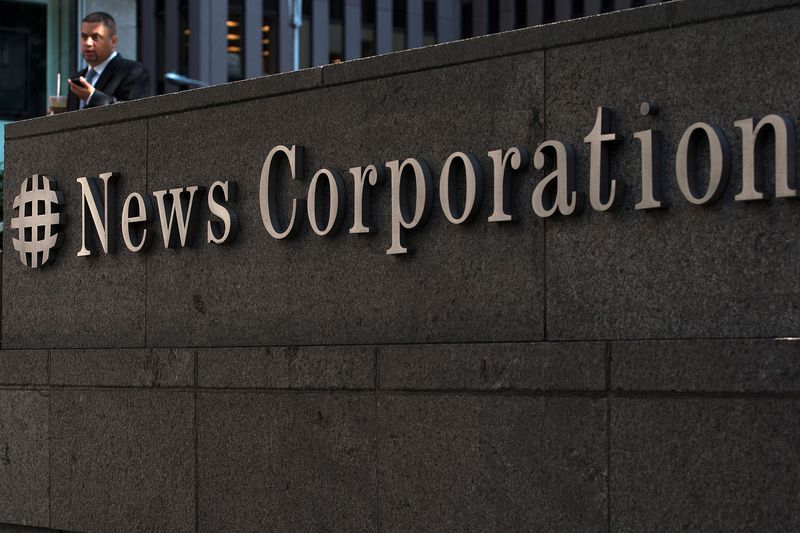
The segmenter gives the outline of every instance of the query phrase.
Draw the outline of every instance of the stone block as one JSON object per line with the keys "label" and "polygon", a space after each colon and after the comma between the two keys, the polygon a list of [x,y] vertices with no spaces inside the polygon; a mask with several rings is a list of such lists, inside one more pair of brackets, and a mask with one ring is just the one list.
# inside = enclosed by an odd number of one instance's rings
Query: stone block
{"label": "stone block", "polygon": [[[224,346],[322,344],[371,344],[383,342],[513,341],[542,339],[543,225],[529,218],[514,224],[487,223],[492,201],[488,196],[475,222],[459,226],[448,223],[440,209],[435,188],[433,214],[425,226],[408,234],[412,255],[400,257],[385,254],[391,243],[389,183],[375,188],[372,205],[377,233],[370,235],[347,234],[352,222],[352,181],[347,168],[409,157],[428,159],[436,181],[447,155],[458,150],[475,152],[490,173],[487,150],[525,144],[540,127],[542,67],[541,53],[407,75],[304,92],[222,108],[213,108],[161,117],[151,120],[148,187],[155,190],[193,184],[208,185],[219,179],[238,180],[240,232],[235,242],[223,246],[207,243],[204,224],[193,249],[165,250],[158,241],[148,255],[148,342],[152,345]],[[263,227],[258,200],[260,171],[270,148],[281,144],[306,146],[305,181],[285,181],[280,209],[289,209],[291,195],[303,198],[316,168],[337,168],[344,176],[348,206],[341,230],[329,238],[318,237],[307,226],[292,240],[274,240]],[[515,179],[515,202],[526,204],[525,180]],[[176,284],[175,271],[185,274]]]}
{"label": "stone block", "polygon": [[80,349],[82,350],[51,350],[51,379],[53,384],[74,386],[159,387],[184,387],[194,385],[194,349],[122,349],[102,350]]}
{"label": "stone block", "polygon": [[538,398],[519,396],[475,395],[386,395],[379,398],[379,466],[381,531],[606,531],[606,401],[580,398]]}
{"label": "stone block", "polygon": [[0,533],[65,533],[53,529],[19,525],[12,524],[8,524],[0,523]]}
{"label": "stone block", "polygon": [[305,389],[373,389],[375,384],[375,346],[310,346],[290,347],[248,348],[217,348],[199,349],[199,382],[201,387],[240,388]]}
{"label": "stone block", "polygon": [[386,77],[489,59],[511,54],[541,49],[543,42],[534,35],[528,33],[524,35],[496,34],[457,42],[443,43],[438,45],[401,51],[322,67],[324,85],[336,85]]}
{"label": "stone block", "polygon": [[779,393],[800,392],[800,341],[794,340],[752,339],[721,340],[628,341],[612,343],[611,362],[611,387],[616,390],[647,391],[748,392],[774,392]]}
{"label": "stone block", "polygon": [[568,390],[576,391],[605,390],[606,366],[605,343],[524,343],[421,345],[393,345],[379,348],[380,389],[413,390]]}
{"label": "stone block", "polygon": [[195,386],[196,380],[197,350],[189,348],[154,348],[152,352],[153,368],[152,383],[157,386],[168,387],[188,387]]}
{"label": "stone block", "polygon": [[5,385],[28,385],[47,384],[48,380],[48,354],[46,350],[2,350],[0,353],[0,384]]}
{"label": "stone block", "polygon": [[12,239],[17,233],[9,223],[4,233],[3,274],[3,348],[24,348],[133,347],[144,346],[145,286],[145,256],[129,253],[122,243],[121,229],[117,228],[117,253],[94,257],[76,257],[81,245],[81,187],[76,178],[114,171],[118,173],[116,199],[117,209],[121,210],[128,192],[145,190],[146,174],[146,125],[144,121],[127,123],[97,126],[80,131],[9,141],[6,146],[7,162],[4,179],[4,197],[7,220],[11,219],[13,201],[25,179],[37,173],[56,180],[67,201],[64,210],[67,218],[63,244],[57,253],[55,262],[40,270],[26,267],[12,247]]}
{"label": "stone block", "polygon": [[28,391],[0,390],[0,521],[29,526],[47,526],[49,518],[48,503],[48,399],[46,392]]}
{"label": "stone block", "polygon": [[345,393],[201,393],[198,397],[198,531],[374,531],[378,529],[375,451],[375,394]]}
{"label": "stone block", "polygon": [[102,390],[65,390],[54,390],[51,417],[51,526],[58,529],[81,531],[116,530],[159,531],[195,531],[195,469],[194,394],[189,392]]}
{"label": "stone block", "polygon": [[229,348],[198,348],[198,387],[243,388],[256,388],[265,387],[267,382],[269,365],[267,357],[268,347],[233,347]]}
{"label": "stone block", "polygon": [[611,531],[794,531],[800,527],[798,493],[800,485],[800,453],[797,443],[800,432],[797,414],[800,404],[797,400],[765,399],[618,399],[612,401],[610,474]]}
{"label": "stone block", "polygon": [[[602,339],[766,337],[800,336],[795,310],[800,306],[800,278],[794,275],[800,242],[792,237],[800,221],[800,212],[794,202],[784,198],[752,202],[733,201],[741,186],[741,140],[734,121],[778,112],[800,118],[800,97],[792,80],[800,59],[792,32],[800,21],[800,8],[695,24],[663,31],[561,48],[547,52],[547,138],[569,142],[576,148],[578,191],[588,191],[588,145],[582,141],[594,125],[598,106],[607,106],[613,114],[610,130],[624,135],[624,141],[609,150],[610,175],[625,186],[623,206],[612,213],[587,209],[583,214],[547,221],[547,335],[553,339]],[[675,176],[676,147],[686,129],[698,120],[717,125],[724,131],[731,147],[730,182],[721,198],[710,206],[691,205],[679,191]],[[633,209],[641,194],[641,148],[632,133],[653,128],[663,133],[663,188],[667,209],[646,211]],[[660,107],[656,116],[640,116],[639,104],[653,100]],[[700,183],[707,168],[701,147],[699,151]]]}

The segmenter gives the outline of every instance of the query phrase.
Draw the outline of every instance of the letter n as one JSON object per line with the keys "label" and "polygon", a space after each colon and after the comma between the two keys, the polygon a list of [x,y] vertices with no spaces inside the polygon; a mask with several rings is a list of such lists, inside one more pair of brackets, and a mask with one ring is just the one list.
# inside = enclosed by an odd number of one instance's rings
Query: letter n
{"label": "letter n", "polygon": [[775,197],[797,197],[800,193],[794,186],[796,166],[796,134],[795,125],[788,116],[780,114],[774,114],[763,117],[755,127],[753,118],[736,121],[734,125],[742,131],[742,190],[735,197],[736,201],[760,200],[766,197],[765,193],[759,187],[758,171],[756,159],[757,144],[758,138],[766,126],[770,126],[774,134],[774,151]]}
{"label": "letter n", "polygon": [[[95,234],[104,253],[114,253],[116,229],[114,223],[115,203],[115,194],[114,179],[118,177],[118,173],[112,172],[99,174],[99,180],[103,182],[104,188],[104,196],[101,203],[100,193],[95,179],[84,177],[77,178],[77,182],[81,185],[82,195],[82,244],[77,256],[84,256],[97,255],[99,252],[93,238]],[[94,232],[90,230],[89,224],[93,225]],[[92,222],[87,223],[89,216]]]}

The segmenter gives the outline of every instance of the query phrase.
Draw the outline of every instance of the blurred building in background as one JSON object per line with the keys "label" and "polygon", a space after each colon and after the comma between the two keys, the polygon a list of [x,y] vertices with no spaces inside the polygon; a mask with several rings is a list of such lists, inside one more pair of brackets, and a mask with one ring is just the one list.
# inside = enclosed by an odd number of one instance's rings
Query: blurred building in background
{"label": "blurred building in background", "polygon": [[[117,20],[121,54],[147,64],[156,95],[193,86],[189,79],[210,85],[292,70],[294,53],[289,0],[0,0],[0,123],[45,115],[47,94],[56,94],[56,74],[62,73],[62,91],[66,91],[66,76],[83,66],[79,58],[78,29],[83,15],[98,10],[110,12]],[[299,42],[299,69],[369,56],[660,2],[662,0],[303,0]]]}

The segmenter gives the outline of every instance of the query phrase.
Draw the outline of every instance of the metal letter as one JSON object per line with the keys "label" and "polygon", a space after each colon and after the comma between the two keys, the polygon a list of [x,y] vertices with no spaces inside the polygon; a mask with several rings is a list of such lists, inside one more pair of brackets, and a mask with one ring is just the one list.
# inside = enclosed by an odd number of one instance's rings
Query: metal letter
{"label": "metal letter", "polygon": [[[387,254],[403,254],[408,252],[405,243],[405,230],[412,229],[416,227],[428,217],[432,209],[432,185],[429,167],[424,160],[418,161],[410,157],[401,163],[397,160],[386,162],[385,166],[391,171],[391,202],[392,246],[387,250]],[[404,172],[407,168],[413,169],[415,180],[415,195],[416,199],[412,220],[408,220],[408,188],[401,185]]]}
{"label": "metal letter", "polygon": [[[115,193],[114,180],[119,174],[115,172],[109,172],[98,175],[104,184],[104,204],[100,206],[100,194],[95,180],[84,177],[77,178],[77,182],[81,185],[82,195],[82,244],[77,256],[88,256],[97,254],[98,250],[93,241],[92,235],[87,224],[87,213],[90,214],[94,227],[94,232],[104,253],[113,253],[115,248],[114,204],[115,200]],[[91,242],[87,249],[87,241]]]}
{"label": "metal letter", "polygon": [[211,214],[219,218],[219,221],[213,220],[209,220],[207,224],[207,243],[221,244],[233,241],[238,233],[239,225],[238,215],[235,211],[224,206],[221,202],[235,202],[237,198],[237,186],[236,182],[223,181],[216,181],[210,187],[208,193],[208,206]]}
{"label": "metal letter", "polygon": [[[581,210],[583,203],[583,196],[575,190],[574,167],[575,156],[573,148],[558,141],[547,141],[539,146],[535,152],[533,160],[534,167],[538,170],[544,169],[546,161],[544,150],[550,148],[555,152],[555,170],[548,175],[535,187],[532,197],[532,204],[533,210],[537,216],[544,218],[551,216],[557,212],[563,215],[570,215]],[[545,193],[553,204],[550,208],[545,206]],[[552,183],[555,187],[555,191],[548,191]]]}
{"label": "metal letter", "polygon": [[[591,145],[590,152],[589,191],[591,207],[598,211],[603,211],[620,206],[623,198],[622,193],[623,183],[615,179],[611,179],[609,175],[608,146],[604,143],[620,141],[622,137],[615,133],[603,133],[610,125],[610,112],[608,108],[598,106],[596,120],[592,131],[585,137],[584,142]],[[607,196],[607,201],[603,201],[603,196]]]}
{"label": "metal letter", "polygon": [[660,132],[652,130],[646,130],[634,133],[634,137],[641,143],[642,173],[641,185],[642,183],[641,199],[635,206],[636,210],[662,208],[661,179],[661,136]]}
{"label": "metal letter", "polygon": [[[343,180],[340,174],[336,170],[320,169],[313,177],[309,187],[307,208],[310,226],[317,235],[325,236],[338,229],[342,221],[344,213],[345,195],[345,189]],[[319,228],[317,221],[318,210],[317,199],[317,187],[321,176],[326,177],[328,181],[329,195],[329,204],[327,225],[324,229]]]}
{"label": "metal letter", "polygon": [[[445,162],[441,172],[439,188],[442,210],[448,220],[454,224],[460,224],[472,219],[476,215],[482,203],[484,193],[482,170],[478,160],[472,153],[456,152],[449,156]],[[466,192],[463,210],[457,210],[461,215],[454,214],[451,204],[455,199],[450,189],[450,168],[455,159],[461,159],[465,172],[465,186]]]}
{"label": "metal letter", "polygon": [[[298,212],[301,213],[304,206],[304,199],[292,199],[292,213],[288,227],[284,230],[278,229],[280,224],[277,212],[277,203],[276,188],[273,183],[277,173],[277,167],[272,166],[273,158],[280,153],[284,154],[288,161],[292,179],[302,180],[303,156],[303,147],[294,145],[290,148],[281,145],[273,148],[269,153],[262,168],[259,190],[259,200],[262,221],[268,233],[275,239],[282,239],[296,234],[300,229],[301,221],[297,220]],[[299,158],[300,164],[295,164]]]}
{"label": "metal letter", "polygon": [[511,188],[511,169],[520,170],[528,166],[530,162],[530,155],[527,150],[514,147],[504,152],[500,149],[491,151],[487,153],[493,162],[493,198],[494,208],[488,222],[500,222],[513,221],[517,219],[512,209]]}
{"label": "metal letter", "polygon": [[[700,122],[690,126],[685,132],[679,143],[676,158],[676,175],[679,188],[686,199],[691,203],[697,205],[703,205],[711,203],[719,198],[723,193],[729,177],[729,171],[730,151],[727,139],[722,131],[715,126]],[[709,146],[710,166],[708,187],[704,195],[700,197],[696,181],[695,162],[696,147],[693,138],[696,131],[702,131],[708,139]]]}
{"label": "metal letter", "polygon": [[378,167],[374,165],[370,165],[365,168],[359,167],[350,168],[349,171],[353,176],[354,180],[354,222],[348,233],[355,234],[359,234],[370,233],[374,231],[371,227],[371,216],[370,207],[371,189],[366,187],[367,180],[371,186],[384,183],[384,172],[383,167]]}
{"label": "metal letter", "polygon": [[757,139],[765,125],[771,126],[775,135],[775,197],[798,197],[800,193],[792,186],[796,179],[796,127],[790,118],[782,114],[774,114],[763,117],[754,128],[754,119],[750,118],[737,121],[733,124],[742,131],[742,191],[734,197],[736,201],[760,200],[765,198],[765,194],[756,187],[756,167],[755,156]]}
{"label": "metal letter", "polygon": [[[205,191],[205,187],[192,186],[184,188],[178,188],[153,192],[159,211],[161,230],[165,248],[191,247],[198,224],[198,211],[202,195]],[[173,231],[173,222],[177,222],[177,233]],[[169,220],[167,220],[167,211],[169,211]],[[165,196],[169,191],[169,197]]]}
{"label": "metal letter", "polygon": [[127,197],[123,207],[121,216],[122,222],[122,232],[123,240],[126,246],[130,251],[135,253],[149,248],[151,240],[151,234],[145,226],[143,229],[138,244],[135,244],[131,232],[132,227],[140,225],[144,226],[152,220],[152,203],[148,197],[143,197],[140,193],[134,192]]}

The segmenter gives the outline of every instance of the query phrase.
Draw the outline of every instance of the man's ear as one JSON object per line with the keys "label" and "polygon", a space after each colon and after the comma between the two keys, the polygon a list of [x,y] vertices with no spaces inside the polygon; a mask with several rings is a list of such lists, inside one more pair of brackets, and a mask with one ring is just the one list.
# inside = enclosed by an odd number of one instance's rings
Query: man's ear
{"label": "man's ear", "polygon": [[116,34],[111,37],[111,43],[115,51],[117,43],[118,42],[118,38]]}

